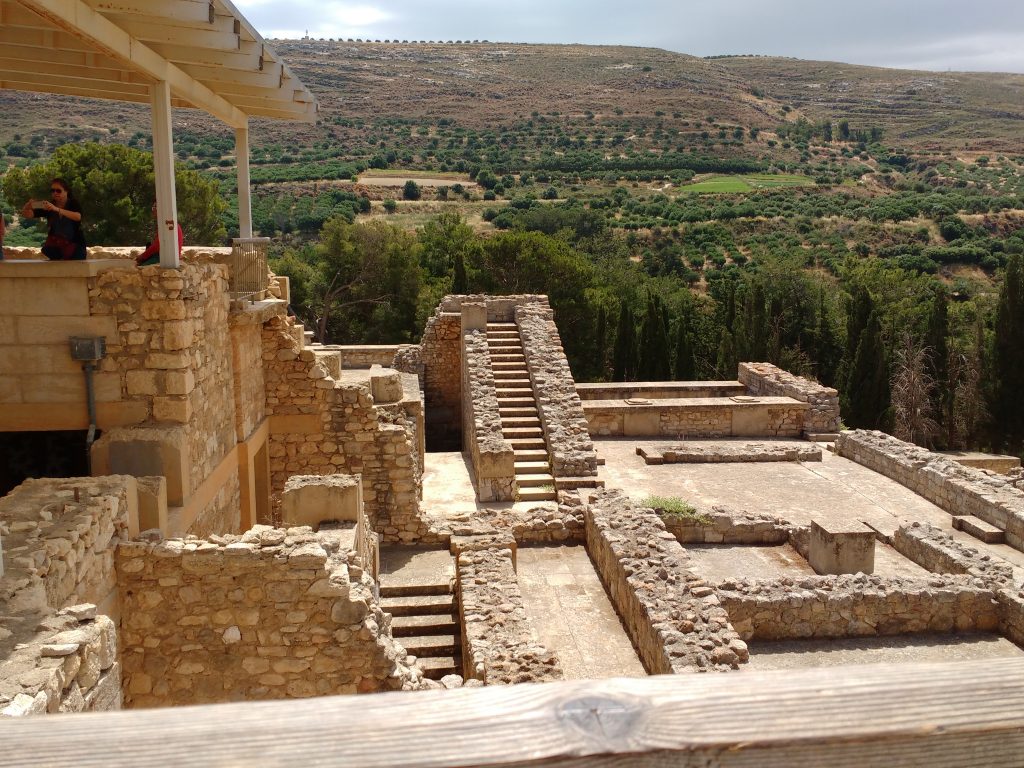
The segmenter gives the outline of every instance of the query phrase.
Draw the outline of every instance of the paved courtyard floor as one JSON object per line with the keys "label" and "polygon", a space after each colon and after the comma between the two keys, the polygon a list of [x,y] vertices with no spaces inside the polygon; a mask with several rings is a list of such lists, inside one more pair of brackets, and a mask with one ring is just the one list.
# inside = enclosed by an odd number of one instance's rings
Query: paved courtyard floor
{"label": "paved courtyard floor", "polygon": [[469,467],[468,457],[458,452],[427,452],[424,465],[422,507],[429,516],[450,519],[463,519],[482,508],[527,510],[545,507],[553,509],[558,505],[554,502],[477,502]]}
{"label": "paved courtyard floor", "polygon": [[588,679],[614,677],[642,677],[646,673],[625,631],[583,546],[521,547],[516,554],[519,582],[528,616],[536,628],[539,641],[557,656],[567,679]]}

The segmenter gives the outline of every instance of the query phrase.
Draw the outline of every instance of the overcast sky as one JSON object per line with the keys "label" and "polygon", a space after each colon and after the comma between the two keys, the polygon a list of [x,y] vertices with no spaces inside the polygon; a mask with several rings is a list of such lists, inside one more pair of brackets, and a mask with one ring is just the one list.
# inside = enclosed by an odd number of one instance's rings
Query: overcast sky
{"label": "overcast sky", "polygon": [[849,3],[820,0],[548,0],[390,0],[386,2],[334,0],[235,0],[236,5],[265,37],[310,37],[428,40],[486,39],[495,42],[618,44],[656,47],[700,56],[730,53],[754,53],[915,69],[1024,72],[1024,0],[855,0]]}

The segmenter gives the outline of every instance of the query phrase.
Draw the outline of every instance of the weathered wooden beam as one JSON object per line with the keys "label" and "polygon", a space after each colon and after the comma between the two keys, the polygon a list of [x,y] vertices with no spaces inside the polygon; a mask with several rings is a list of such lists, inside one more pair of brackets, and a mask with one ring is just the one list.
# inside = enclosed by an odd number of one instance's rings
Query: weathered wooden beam
{"label": "weathered wooden beam", "polygon": [[985,767],[1019,766],[1024,752],[1024,658],[955,663],[851,666],[791,671],[669,676],[349,697],[335,697],[96,714],[45,716],[4,723],[0,765],[159,768],[166,766],[296,766],[347,765],[371,768],[390,766],[761,766],[817,766],[869,768],[873,766]]}

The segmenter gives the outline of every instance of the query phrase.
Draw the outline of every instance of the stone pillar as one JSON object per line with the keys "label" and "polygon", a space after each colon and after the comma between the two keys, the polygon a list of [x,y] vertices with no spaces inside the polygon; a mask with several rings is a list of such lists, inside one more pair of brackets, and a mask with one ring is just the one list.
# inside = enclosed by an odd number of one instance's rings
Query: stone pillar
{"label": "stone pillar", "polygon": [[290,477],[286,482],[282,496],[282,521],[285,526],[297,526],[308,525],[315,529],[323,522],[332,521],[358,523],[363,507],[361,475],[349,475],[335,474],[322,476],[310,475],[298,475]]}
{"label": "stone pillar", "polygon": [[388,368],[371,369],[370,376],[370,383],[371,393],[375,404],[397,403],[403,399],[404,393],[400,374],[395,370]]}
{"label": "stone pillar", "polygon": [[471,330],[485,330],[487,322],[487,313],[486,304],[482,302],[467,302],[462,304],[461,309],[461,328],[463,334]]}
{"label": "stone pillar", "polygon": [[815,572],[822,575],[833,574],[873,573],[874,564],[875,532],[860,524],[845,530],[832,530],[824,528],[816,521],[811,522],[808,550],[808,561]]}

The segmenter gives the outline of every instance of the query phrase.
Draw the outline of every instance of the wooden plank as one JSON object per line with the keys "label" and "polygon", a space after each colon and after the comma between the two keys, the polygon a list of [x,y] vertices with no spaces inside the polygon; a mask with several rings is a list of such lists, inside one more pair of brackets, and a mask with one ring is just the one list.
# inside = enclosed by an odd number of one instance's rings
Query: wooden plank
{"label": "wooden plank", "polygon": [[130,766],[137,768],[173,766],[360,766],[498,766],[525,765],[600,766],[827,766],[867,768],[871,766],[1020,766],[1024,747],[1024,658],[941,664],[876,665],[767,672],[673,676],[299,700],[31,718],[4,723],[0,766]]}

